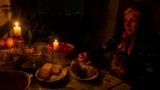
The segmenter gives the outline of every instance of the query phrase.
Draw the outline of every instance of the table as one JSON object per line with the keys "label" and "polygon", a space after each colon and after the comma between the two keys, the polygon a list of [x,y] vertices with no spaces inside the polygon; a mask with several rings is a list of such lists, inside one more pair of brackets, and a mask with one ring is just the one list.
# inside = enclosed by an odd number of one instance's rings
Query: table
{"label": "table", "polygon": [[[76,79],[69,75],[69,73],[61,80],[55,83],[49,84],[44,83],[40,82],[34,77],[33,76],[32,81],[29,88],[27,89],[30,90],[130,90],[133,88],[127,84],[116,77],[112,75],[107,71],[106,70],[101,68],[100,70],[99,68],[99,75],[95,80],[87,81],[80,81]],[[13,64],[7,64],[9,65],[1,66],[0,67],[1,69],[0,70],[4,70],[3,68],[12,70],[16,70],[15,69]],[[67,67],[63,67],[66,68],[68,70],[69,70],[69,66],[65,66]],[[35,74],[33,73],[32,73],[33,75]]]}
{"label": "table", "polygon": [[65,78],[60,81],[56,83],[50,84],[39,83],[37,80],[33,80],[33,81],[30,86],[29,89],[30,90],[130,90],[133,88],[127,84],[119,79],[113,76],[108,72],[105,70],[100,70],[100,74],[95,80],[87,81],[80,81],[74,78],[68,74]]}
{"label": "table", "polygon": [[[108,71],[103,68],[102,69],[99,65],[98,69],[99,71],[99,75],[96,79],[89,81],[80,81],[72,77],[69,73],[69,72],[67,74],[63,79],[54,83],[47,83],[39,82],[34,76],[35,71],[31,72],[26,72],[32,74],[34,74],[33,75],[30,86],[29,85],[28,90],[129,90],[133,89],[132,87],[118,78],[109,73]],[[4,65],[0,65],[0,70],[9,69],[15,70],[16,69],[14,63],[11,61],[8,62],[8,63]],[[68,72],[69,70],[69,66],[71,61],[73,58],[69,58],[67,59],[63,59],[62,62],[63,64],[65,69],[67,69]],[[41,54],[46,56],[48,55],[46,51]],[[37,58],[35,59],[41,58],[39,57],[33,56],[32,60],[33,59]]]}

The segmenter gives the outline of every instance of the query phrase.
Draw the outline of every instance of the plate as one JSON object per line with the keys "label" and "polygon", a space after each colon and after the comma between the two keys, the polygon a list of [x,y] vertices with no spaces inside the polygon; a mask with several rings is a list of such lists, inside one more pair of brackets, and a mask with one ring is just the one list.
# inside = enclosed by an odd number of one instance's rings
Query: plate
{"label": "plate", "polygon": [[84,65],[82,66],[84,70],[85,68],[87,72],[90,72],[87,70],[91,70],[89,71],[92,72],[92,74],[88,77],[82,78],[80,77],[70,68],[69,72],[72,77],[78,79],[78,80],[82,80],[87,81],[88,80],[92,80],[98,77],[98,73],[99,75],[98,71],[94,66],[90,65]]}
{"label": "plate", "polygon": [[60,67],[61,71],[61,73],[57,75],[55,74],[51,74],[49,79],[45,79],[38,77],[38,74],[40,70],[39,68],[35,73],[35,77],[40,81],[45,82],[55,82],[60,80],[64,78],[67,74],[67,71],[64,67],[63,69],[60,65],[56,65]]}

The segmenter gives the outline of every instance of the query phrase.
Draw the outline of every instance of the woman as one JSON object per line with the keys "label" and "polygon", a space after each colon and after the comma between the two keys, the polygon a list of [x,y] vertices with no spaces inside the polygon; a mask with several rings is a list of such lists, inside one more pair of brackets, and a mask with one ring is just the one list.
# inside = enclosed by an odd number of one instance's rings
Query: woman
{"label": "woman", "polygon": [[[139,82],[143,89],[144,88],[142,84],[141,84],[144,80],[143,84],[149,82],[144,82],[148,80],[153,80],[151,76],[153,75],[153,78],[156,72],[157,72],[155,68],[157,68],[156,61],[153,62],[152,59],[159,55],[155,52],[155,48],[156,50],[159,49],[155,47],[155,38],[151,35],[150,28],[150,27],[152,23],[152,16],[151,9],[141,2],[136,2],[125,10],[123,15],[124,19],[123,28],[121,32],[122,33],[115,34],[111,40],[99,47],[97,47],[93,50],[87,51],[89,52],[84,52],[79,54],[79,61],[84,62],[89,59],[90,57],[92,61],[97,56],[103,55],[102,54],[106,53],[110,56],[106,58],[109,62],[108,66],[106,63],[106,65],[112,73],[121,79],[125,80],[134,87],[139,87],[138,84]],[[102,62],[100,61],[96,61],[98,59],[95,59],[95,63],[96,62]]]}

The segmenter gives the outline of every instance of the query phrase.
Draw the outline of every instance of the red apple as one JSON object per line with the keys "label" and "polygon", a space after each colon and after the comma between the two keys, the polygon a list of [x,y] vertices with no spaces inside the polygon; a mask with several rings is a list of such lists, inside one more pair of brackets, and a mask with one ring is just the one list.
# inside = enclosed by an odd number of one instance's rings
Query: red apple
{"label": "red apple", "polygon": [[5,43],[6,43],[4,39],[0,39],[0,47],[5,47]]}
{"label": "red apple", "polygon": [[52,44],[48,44],[47,46],[47,50],[51,51],[52,49],[53,51],[53,45]]}
{"label": "red apple", "polygon": [[72,51],[73,48],[71,46],[67,46],[67,51]]}
{"label": "red apple", "polygon": [[7,38],[6,41],[6,45],[8,48],[12,48],[14,44],[13,39],[11,38]]}
{"label": "red apple", "polygon": [[63,43],[59,43],[58,49],[61,51],[63,51]]}

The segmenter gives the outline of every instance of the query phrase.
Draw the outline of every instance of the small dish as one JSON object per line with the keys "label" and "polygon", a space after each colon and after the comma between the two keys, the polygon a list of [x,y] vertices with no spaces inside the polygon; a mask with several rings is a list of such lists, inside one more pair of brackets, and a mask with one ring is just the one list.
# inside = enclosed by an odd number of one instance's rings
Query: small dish
{"label": "small dish", "polygon": [[39,51],[34,51],[30,53],[30,55],[37,56],[41,55],[41,52]]}
{"label": "small dish", "polygon": [[75,66],[71,65],[69,72],[72,77],[77,79],[80,80],[85,80],[83,81],[87,80],[85,81],[90,80],[92,80],[96,78],[97,78],[98,74],[99,74],[97,68],[93,67],[95,66],[89,65],[83,65],[81,64],[77,65],[79,64],[75,65],[77,64],[73,65]]}
{"label": "small dish", "polygon": [[41,69],[37,69],[36,73],[35,71],[35,76],[37,79],[38,80],[44,82],[46,82],[51,83],[56,82],[64,78],[67,74],[67,70],[64,68],[63,68],[59,65],[53,65],[56,66],[60,67],[61,72],[60,73],[60,74],[55,75],[57,74],[51,74],[49,78],[50,79],[44,79],[39,77],[38,74],[40,70]]}

